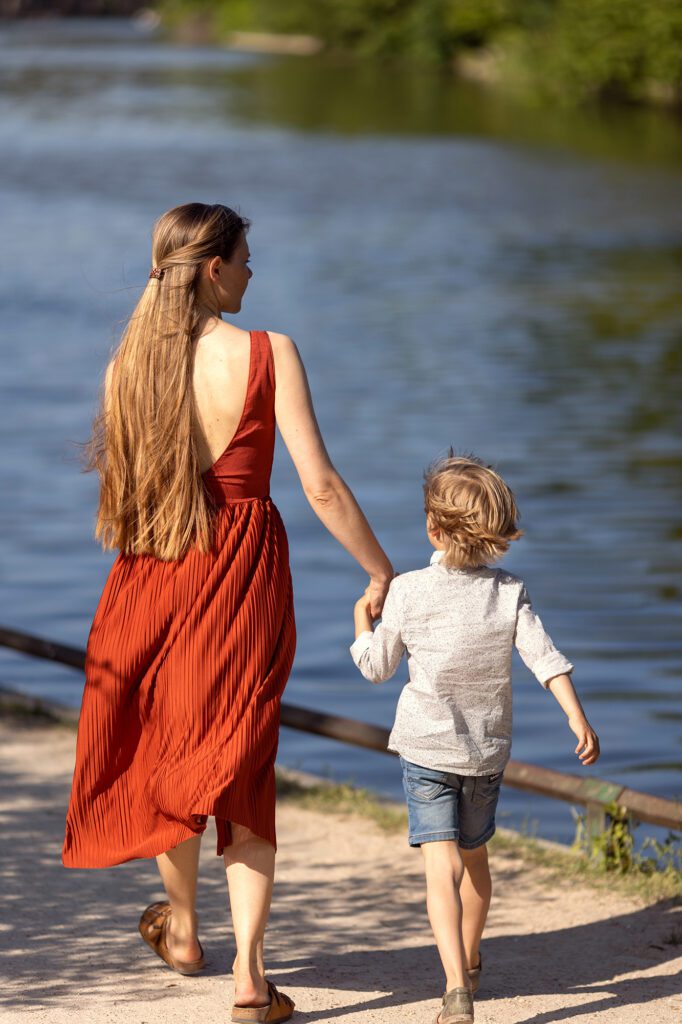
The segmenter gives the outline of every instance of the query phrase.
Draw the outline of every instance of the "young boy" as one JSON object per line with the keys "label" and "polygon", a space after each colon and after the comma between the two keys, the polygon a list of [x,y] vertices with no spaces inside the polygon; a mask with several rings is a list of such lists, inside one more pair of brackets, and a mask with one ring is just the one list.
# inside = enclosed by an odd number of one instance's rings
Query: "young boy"
{"label": "young boy", "polygon": [[474,996],[482,968],[479,946],[490,902],[491,886],[486,844],[495,832],[495,812],[504,768],[510,756],[512,716],[511,667],[513,645],[544,688],[549,689],[567,716],[569,726],[579,741],[575,751],[583,765],[592,765],[599,756],[599,741],[585,716],[569,675],[573,667],[553,645],[532,607],[523,581],[505,571],[489,568],[521,534],[516,525],[518,514],[513,495],[499,475],[475,458],[450,456],[427,469],[424,488],[427,536],[435,550],[429,567],[397,576],[391,583],[380,623],[373,632],[367,592],[355,605],[355,641],[350,652],[361,673],[374,684],[392,677],[406,652],[410,677],[399,700],[388,748],[400,754],[408,812],[410,846],[421,846],[425,865],[428,915],[446,976],[446,990],[436,1024],[472,1024]]}

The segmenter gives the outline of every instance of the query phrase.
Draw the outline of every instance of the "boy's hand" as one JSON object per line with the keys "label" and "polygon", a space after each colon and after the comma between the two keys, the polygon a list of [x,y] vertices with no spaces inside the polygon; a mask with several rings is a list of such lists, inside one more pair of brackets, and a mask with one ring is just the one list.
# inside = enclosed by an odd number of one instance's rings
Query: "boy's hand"
{"label": "boy's hand", "polygon": [[568,674],[562,673],[549,680],[547,686],[567,716],[568,724],[578,739],[578,744],[575,751],[584,767],[596,762],[600,754],[600,749],[598,737],[587,721],[581,704],[575,691],[571,678]]}
{"label": "boy's hand", "polygon": [[595,763],[600,755],[600,749],[599,740],[596,734],[587,721],[582,715],[577,717],[569,717],[568,724],[578,739],[578,744],[575,751],[584,767]]}
{"label": "boy's hand", "polygon": [[361,633],[373,630],[373,618],[371,608],[371,584],[356,602],[354,608],[354,618],[356,639]]}

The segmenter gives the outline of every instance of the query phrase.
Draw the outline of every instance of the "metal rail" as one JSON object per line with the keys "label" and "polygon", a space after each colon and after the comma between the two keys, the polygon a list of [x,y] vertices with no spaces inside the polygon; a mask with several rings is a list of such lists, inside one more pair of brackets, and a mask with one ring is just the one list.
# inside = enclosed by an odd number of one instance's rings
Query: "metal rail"
{"label": "metal rail", "polygon": [[[588,829],[592,831],[603,827],[610,805],[616,804],[635,820],[682,831],[682,802],[667,799],[634,790],[620,784],[589,776],[582,777],[510,759],[504,774],[504,783],[512,788],[586,806],[588,814]],[[318,735],[385,754],[393,755],[387,748],[389,729],[333,714],[320,712],[283,702],[281,708],[281,722],[283,726]],[[82,671],[85,665],[85,652],[81,649],[56,643],[18,631],[0,627],[0,645],[28,655],[54,661]]]}

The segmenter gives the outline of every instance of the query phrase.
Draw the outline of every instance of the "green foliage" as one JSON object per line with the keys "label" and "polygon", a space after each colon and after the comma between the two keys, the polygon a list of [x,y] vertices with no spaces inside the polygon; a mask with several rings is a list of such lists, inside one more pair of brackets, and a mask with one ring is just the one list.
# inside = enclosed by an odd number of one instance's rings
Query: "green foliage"
{"label": "green foliage", "polygon": [[615,871],[622,874],[626,873],[633,867],[633,853],[634,843],[631,823],[626,811],[617,805],[612,803],[607,809],[607,827],[595,835],[590,832],[585,815],[576,815],[576,835],[574,841],[574,847],[590,856],[605,872]]}
{"label": "green foliage", "polygon": [[640,852],[635,852],[633,831],[640,824],[630,818],[625,808],[614,803],[606,806],[607,824],[605,829],[595,834],[590,833],[585,815],[576,815],[576,834],[574,842],[574,849],[587,855],[595,866],[604,873],[633,874],[650,877],[656,874],[667,876],[679,885],[682,880],[682,850],[680,846],[680,837],[671,831],[664,841],[660,842],[650,837],[645,838]]}
{"label": "green foliage", "polygon": [[346,50],[352,50],[364,56],[387,55],[433,56],[438,50],[440,35],[440,19],[437,0],[324,0],[320,0],[316,5],[320,13],[322,35],[334,47]]}
{"label": "green foliage", "polygon": [[184,19],[211,25],[216,36],[239,30],[313,34],[321,38],[328,48],[368,57],[401,57],[430,62],[450,63],[460,52],[488,50],[498,55],[499,76],[507,86],[523,87],[535,95],[570,104],[611,97],[634,102],[653,97],[678,101],[682,96],[682,4],[677,0],[285,0],[159,0],[159,7],[169,25],[178,25]]}
{"label": "green foliage", "polygon": [[534,58],[541,75],[541,88],[556,97],[567,96],[578,102],[594,98],[611,96],[631,100],[645,99],[647,91],[658,86],[674,91],[682,87],[682,7],[677,0],[558,0],[556,11],[545,31],[531,41]]}
{"label": "green foliage", "polygon": [[451,49],[454,50],[460,46],[470,46],[477,47],[485,45],[502,29],[518,22],[520,16],[519,3],[514,0],[479,0],[475,3],[463,3],[459,0],[443,0],[443,24]]}

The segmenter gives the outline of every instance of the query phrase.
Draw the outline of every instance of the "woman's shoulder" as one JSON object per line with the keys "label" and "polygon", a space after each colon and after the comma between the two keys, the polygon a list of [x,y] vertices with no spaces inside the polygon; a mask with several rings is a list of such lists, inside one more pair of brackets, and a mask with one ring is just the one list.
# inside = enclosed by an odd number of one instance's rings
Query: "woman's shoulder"
{"label": "woman's shoulder", "polygon": [[268,335],[275,356],[281,355],[285,357],[290,356],[299,355],[297,347],[291,337],[284,333],[269,330],[262,332]]}
{"label": "woman's shoulder", "polygon": [[287,334],[269,330],[264,333],[269,337],[276,372],[278,380],[299,380],[305,375],[305,371],[300,353],[297,346],[291,337]]}

